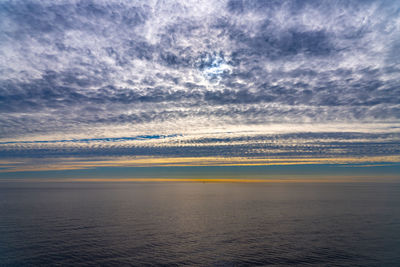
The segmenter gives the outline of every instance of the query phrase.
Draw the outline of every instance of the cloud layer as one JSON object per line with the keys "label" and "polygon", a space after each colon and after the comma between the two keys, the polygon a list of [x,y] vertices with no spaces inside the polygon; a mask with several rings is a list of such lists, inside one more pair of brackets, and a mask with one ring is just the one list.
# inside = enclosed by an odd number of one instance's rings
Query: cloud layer
{"label": "cloud layer", "polygon": [[[367,155],[393,155],[399,152],[400,94],[400,3],[396,1],[238,1],[1,1],[0,6],[0,117],[1,157],[49,155],[67,156],[86,155],[243,156],[262,157],[282,155],[287,156],[335,156],[348,153],[353,156]],[[149,135],[174,136],[170,138],[144,141],[119,139],[109,142],[105,138],[130,138]],[[261,132],[270,126],[287,124],[295,127],[282,126],[279,137]],[[300,132],[310,132],[310,123],[319,125],[319,132],[329,132],[325,135],[309,133],[303,136]],[[23,141],[36,141],[63,140],[67,142],[43,143],[17,143]],[[338,130],[320,130],[335,124],[346,125]],[[279,139],[280,145],[269,144],[274,138]]]}

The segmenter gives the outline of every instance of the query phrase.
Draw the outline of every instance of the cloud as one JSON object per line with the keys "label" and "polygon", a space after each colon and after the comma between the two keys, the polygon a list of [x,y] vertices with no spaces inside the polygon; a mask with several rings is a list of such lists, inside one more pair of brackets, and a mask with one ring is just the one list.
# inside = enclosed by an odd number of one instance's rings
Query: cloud
{"label": "cloud", "polygon": [[[39,155],[112,155],[163,155],[187,156],[242,155],[266,157],[271,155],[314,156],[321,152],[326,157],[349,153],[353,155],[398,153],[398,125],[400,117],[400,75],[398,49],[400,42],[400,23],[398,12],[400,5],[397,1],[261,1],[147,1],[59,1],[3,1],[0,5],[0,134],[2,150],[0,157]],[[308,133],[309,122],[328,126],[343,123],[351,133],[346,137],[334,136],[341,144],[328,143],[318,144],[322,137],[317,135],[307,135],[306,139],[314,145],[306,145],[299,141],[293,150],[287,145],[265,145],[268,135],[260,135],[259,128],[278,124],[297,125],[287,129],[286,133]],[[108,143],[95,139],[120,138],[145,135],[183,135],[189,137],[191,145],[173,146],[169,142],[156,145],[127,144],[124,140]],[[367,142],[345,143],[342,139],[353,137],[355,124],[385,125],[378,138],[385,139],[388,131],[395,135],[390,143],[374,143],[369,135]],[[247,127],[254,129],[261,139],[250,139],[239,145],[225,145],[226,139],[208,142],[209,135],[221,128],[234,132]],[[54,140],[87,140],[88,144],[78,146],[69,142],[53,143]],[[33,141],[52,141],[48,143],[6,143],[12,141]],[[207,132],[200,140],[191,135],[196,132]],[[285,134],[277,139],[287,141]]]}
{"label": "cloud", "polygon": [[[42,158],[88,157],[116,156],[133,157],[221,157],[225,158],[238,157],[256,160],[261,159],[285,159],[289,158],[301,160],[308,158],[318,158],[325,159],[347,157],[351,156],[357,158],[370,157],[394,156],[400,154],[400,134],[389,130],[385,133],[379,131],[375,133],[359,132],[330,132],[310,125],[311,132],[274,133],[266,134],[264,129],[246,129],[242,132],[237,131],[213,133],[198,133],[194,132],[180,135],[154,135],[106,138],[96,138],[49,140],[16,141],[0,142],[0,158],[25,158],[29,157]],[[338,125],[334,128],[339,129]]]}

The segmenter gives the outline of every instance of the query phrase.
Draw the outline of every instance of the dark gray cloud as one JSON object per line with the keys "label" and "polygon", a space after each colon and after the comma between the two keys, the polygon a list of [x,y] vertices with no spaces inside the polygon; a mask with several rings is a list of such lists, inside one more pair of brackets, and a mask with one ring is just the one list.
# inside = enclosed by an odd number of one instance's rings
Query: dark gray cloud
{"label": "dark gray cloud", "polygon": [[[133,1],[61,1],[4,1],[0,4],[0,136],[4,142],[15,140],[62,140],[61,135],[84,139],[156,134],[192,134],[198,132],[212,132],[220,127],[237,131],[239,126],[254,128],[258,134],[260,128],[273,124],[302,125],[286,131],[308,132],[307,123],[318,123],[322,132],[325,126],[340,123],[347,126],[338,131],[352,131],[355,124],[371,124],[360,132],[370,131],[378,123],[383,136],[387,132],[397,132],[400,116],[400,74],[398,50],[400,42],[400,3],[396,1],[207,1],[201,2],[173,1],[168,3]],[[183,154],[213,155],[219,150],[224,155],[245,153],[256,156],[255,148],[234,146],[230,149],[212,144]],[[105,153],[124,153],[131,148],[123,147],[119,149],[99,149]],[[299,147],[295,152],[300,155],[317,151]],[[350,153],[361,155],[361,142],[357,151],[348,143]],[[40,153],[50,153],[51,148],[43,148]],[[154,148],[150,153],[164,154]],[[382,152],[398,153],[384,148]],[[3,157],[15,152],[6,152]],[[370,154],[381,153],[370,150]],[[345,149],[341,146],[333,149]]]}
{"label": "dark gray cloud", "polygon": [[76,139],[65,140],[41,141],[1,142],[0,158],[15,157],[21,158],[26,157],[75,157],[128,156],[143,156],[174,157],[214,157],[218,156],[227,157],[266,158],[274,159],[285,158],[337,158],[350,156],[355,157],[375,157],[391,155],[398,155],[400,151],[400,134],[386,133],[387,134],[377,133],[373,134],[345,132],[340,133],[334,132],[326,132],[322,133],[259,134],[248,136],[223,134],[205,137],[177,135],[161,136],[157,135],[147,136],[138,136],[114,138]]}

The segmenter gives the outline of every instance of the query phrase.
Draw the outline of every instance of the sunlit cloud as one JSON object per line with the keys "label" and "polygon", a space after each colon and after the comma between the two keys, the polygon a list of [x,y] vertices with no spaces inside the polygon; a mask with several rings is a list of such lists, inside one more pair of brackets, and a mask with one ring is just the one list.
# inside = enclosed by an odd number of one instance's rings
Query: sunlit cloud
{"label": "sunlit cloud", "polygon": [[138,157],[134,158],[120,157],[98,158],[91,159],[85,158],[56,158],[58,159],[44,158],[39,160],[33,159],[22,159],[12,162],[8,162],[4,165],[0,164],[0,173],[15,172],[42,171],[67,170],[75,170],[90,169],[102,167],[171,167],[216,166],[268,166],[291,165],[306,165],[331,164],[335,165],[340,164],[349,167],[354,167],[385,166],[392,163],[400,164],[400,156],[395,156],[363,157],[356,158],[352,157],[332,158],[312,158],[308,157],[300,158],[282,158],[268,159],[262,158],[226,157]]}

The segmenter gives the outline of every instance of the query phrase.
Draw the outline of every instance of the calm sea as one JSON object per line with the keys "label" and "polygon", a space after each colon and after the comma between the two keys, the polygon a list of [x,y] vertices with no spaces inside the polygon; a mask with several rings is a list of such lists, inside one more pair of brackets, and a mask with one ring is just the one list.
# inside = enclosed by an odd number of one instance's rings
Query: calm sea
{"label": "calm sea", "polygon": [[256,184],[151,182],[147,183],[9,183],[1,182],[0,187],[0,266],[31,265],[65,266],[94,265],[192,265],[207,266],[304,265],[337,266],[400,266],[400,183],[358,183]]}

